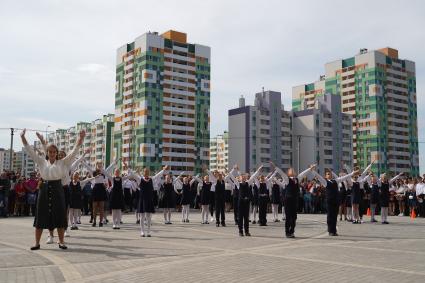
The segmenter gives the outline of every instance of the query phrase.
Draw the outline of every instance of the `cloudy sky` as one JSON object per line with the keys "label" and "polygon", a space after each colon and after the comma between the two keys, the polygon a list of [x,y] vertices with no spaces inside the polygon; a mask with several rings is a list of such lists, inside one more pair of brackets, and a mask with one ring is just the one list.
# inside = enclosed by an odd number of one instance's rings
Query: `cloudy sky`
{"label": "cloudy sky", "polygon": [[[424,121],[425,100],[422,95],[425,89],[425,32],[424,1],[313,1],[229,1],[207,0],[181,1],[79,0],[67,1],[42,0],[32,1],[0,0],[0,129],[10,127],[39,129],[67,127],[79,121],[92,121],[104,113],[113,113],[114,107],[115,54],[118,47],[149,31],[157,31],[161,33],[170,29],[187,32],[189,41],[210,46],[212,51],[212,78],[211,130],[214,135],[227,129],[227,110],[236,106],[240,95],[246,96],[248,103],[252,103],[254,94],[263,88],[283,92],[285,108],[291,109],[291,86],[317,80],[324,71],[324,63],[338,59],[352,57],[361,48],[376,49],[388,46],[398,49],[401,58],[415,61],[417,70],[418,122]],[[421,164],[425,166],[425,131],[420,129]],[[0,147],[9,147],[9,131],[0,130]],[[21,146],[19,141],[14,145]]]}

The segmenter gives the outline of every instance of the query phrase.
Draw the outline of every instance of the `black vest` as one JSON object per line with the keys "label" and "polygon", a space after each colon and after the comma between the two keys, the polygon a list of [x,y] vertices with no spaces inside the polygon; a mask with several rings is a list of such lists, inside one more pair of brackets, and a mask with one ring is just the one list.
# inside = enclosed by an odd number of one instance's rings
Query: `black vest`
{"label": "black vest", "polygon": [[299,183],[297,178],[288,178],[289,180],[288,184],[286,186],[285,193],[285,197],[286,199],[291,198],[297,198],[299,195]]}
{"label": "black vest", "polygon": [[328,202],[337,202],[338,200],[339,193],[338,189],[338,185],[336,181],[334,180],[326,180],[327,183],[326,188],[326,198]]}

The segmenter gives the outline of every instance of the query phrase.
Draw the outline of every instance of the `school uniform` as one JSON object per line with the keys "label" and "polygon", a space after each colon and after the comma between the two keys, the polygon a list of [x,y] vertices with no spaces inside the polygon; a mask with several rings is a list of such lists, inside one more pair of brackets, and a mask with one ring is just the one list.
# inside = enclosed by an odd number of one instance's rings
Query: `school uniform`
{"label": "school uniform", "polygon": [[267,207],[269,200],[269,190],[266,182],[262,183],[259,183],[259,191],[258,189],[259,197],[258,205],[259,209],[259,222],[260,226],[266,226],[267,224]]}
{"label": "school uniform", "polygon": [[285,232],[286,236],[293,237],[295,230],[297,215],[297,209],[299,193],[299,183],[297,178],[293,177],[288,179],[288,184],[286,185],[285,192],[284,200],[285,206],[284,205],[286,218],[285,219]]}
{"label": "school uniform", "polygon": [[328,232],[335,235],[337,232],[336,228],[338,212],[339,208],[339,196],[338,183],[334,180],[326,180],[326,192],[327,214],[327,220]]}
{"label": "school uniform", "polygon": [[146,178],[141,178],[141,180],[139,186],[140,190],[139,192],[138,209],[138,213],[155,213],[154,198],[154,189],[153,182],[152,178],[144,179]]}
{"label": "school uniform", "polygon": [[252,198],[252,191],[247,181],[242,183],[240,183],[238,191],[239,191],[238,204],[238,226],[240,235],[243,235],[243,231],[245,231],[245,234],[249,235],[249,212],[250,202]]}
{"label": "school uniform", "polygon": [[160,203],[160,208],[175,208],[176,200],[176,198],[173,183],[165,183],[161,186],[160,191],[162,195]]}
{"label": "school uniform", "polygon": [[219,224],[221,219],[221,225],[225,227],[225,182],[226,181],[222,180],[220,182],[218,179],[214,187],[215,191],[215,205],[216,217],[216,221],[217,227]]}
{"label": "school uniform", "polygon": [[239,191],[236,185],[235,184],[232,193],[233,202],[234,220],[236,226],[238,223],[239,217],[238,213],[239,209]]}
{"label": "school uniform", "polygon": [[358,181],[354,181],[356,182],[353,182],[351,190],[351,204],[360,204],[361,198],[361,194],[360,183]]}
{"label": "school uniform", "polygon": [[121,210],[124,209],[125,205],[124,196],[124,192],[122,186],[122,178],[120,177],[114,177],[113,180],[113,185],[110,192],[110,209],[117,209]]}
{"label": "school uniform", "polygon": [[377,221],[375,219],[376,208],[380,201],[380,192],[379,185],[377,184],[372,184],[370,187],[370,207],[371,217],[371,221],[373,222]]}

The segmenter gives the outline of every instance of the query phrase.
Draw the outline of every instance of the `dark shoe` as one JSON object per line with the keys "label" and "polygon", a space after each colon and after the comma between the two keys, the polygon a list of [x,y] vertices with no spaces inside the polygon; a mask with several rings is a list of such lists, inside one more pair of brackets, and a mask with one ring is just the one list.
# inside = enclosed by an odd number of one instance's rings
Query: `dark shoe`
{"label": "dark shoe", "polygon": [[93,222],[92,227],[96,227],[96,222]]}
{"label": "dark shoe", "polygon": [[378,221],[374,219],[371,220],[372,223],[376,223]]}
{"label": "dark shoe", "polygon": [[242,237],[244,236],[243,232],[239,232],[239,236]]}
{"label": "dark shoe", "polygon": [[329,236],[338,236],[338,234],[336,233],[329,233]]}
{"label": "dark shoe", "polygon": [[99,224],[99,227],[103,227],[103,223],[101,221]]}
{"label": "dark shoe", "polygon": [[93,223],[93,219],[90,219],[89,223]]}
{"label": "dark shoe", "polygon": [[31,246],[30,250],[39,250],[40,249],[40,245],[36,245],[32,247]]}
{"label": "dark shoe", "polygon": [[245,232],[245,236],[250,236],[252,235],[248,232]]}
{"label": "dark shoe", "polygon": [[136,224],[140,224],[140,220],[138,220],[137,219]]}
{"label": "dark shoe", "polygon": [[289,233],[288,238],[295,238],[294,234],[290,234]]}
{"label": "dark shoe", "polygon": [[381,223],[383,224],[389,224],[389,222],[385,221],[383,222]]}
{"label": "dark shoe", "polygon": [[189,219],[187,219],[186,222],[189,223]]}
{"label": "dark shoe", "polygon": [[226,225],[224,222],[222,223],[221,224],[222,227],[226,227]]}
{"label": "dark shoe", "polygon": [[67,246],[64,244],[59,244],[59,248],[65,250],[67,249]]}
{"label": "dark shoe", "polygon": [[252,224],[256,224],[256,223],[255,219],[252,223]]}
{"label": "dark shoe", "polygon": [[220,223],[216,223],[216,227],[219,227],[220,225]]}

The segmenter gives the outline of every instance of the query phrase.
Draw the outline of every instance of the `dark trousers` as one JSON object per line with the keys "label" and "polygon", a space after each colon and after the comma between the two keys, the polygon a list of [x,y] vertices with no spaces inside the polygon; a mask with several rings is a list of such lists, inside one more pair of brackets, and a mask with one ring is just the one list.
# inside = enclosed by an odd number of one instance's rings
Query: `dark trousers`
{"label": "dark trousers", "polygon": [[215,203],[216,222],[216,223],[220,223],[220,217],[221,219],[221,224],[224,224],[225,222],[225,202],[224,198],[216,198]]}
{"label": "dark trousers", "polygon": [[296,198],[287,198],[289,199],[285,199],[285,207],[284,205],[286,217],[285,220],[285,233],[288,235],[294,234],[296,224],[297,214],[297,209],[298,199]]}
{"label": "dark trousers", "polygon": [[268,198],[266,197],[259,197],[258,208],[259,206],[259,221],[260,225],[265,225],[267,222],[267,212]]}
{"label": "dark trousers", "polygon": [[327,202],[327,218],[328,232],[331,233],[336,233],[337,231],[336,229],[338,212],[339,208],[338,202]]}
{"label": "dark trousers", "polygon": [[239,215],[238,217],[239,206],[239,202],[238,198],[233,198],[233,205],[234,215],[234,219],[235,223],[238,223]]}
{"label": "dark trousers", "polygon": [[215,204],[215,200],[212,200],[209,205],[209,211],[212,218],[214,216]]}
{"label": "dark trousers", "polygon": [[238,218],[238,222],[239,232],[242,233],[244,229],[245,233],[249,232],[249,215],[250,201],[248,200],[241,200],[239,203]]}
{"label": "dark trousers", "polygon": [[83,209],[84,215],[88,215],[88,214],[91,210],[91,196],[89,195],[83,195]]}

